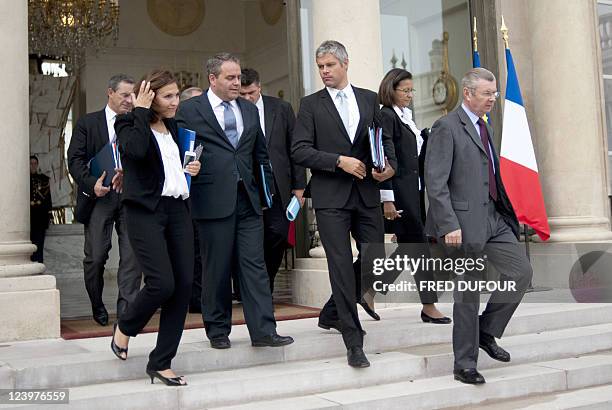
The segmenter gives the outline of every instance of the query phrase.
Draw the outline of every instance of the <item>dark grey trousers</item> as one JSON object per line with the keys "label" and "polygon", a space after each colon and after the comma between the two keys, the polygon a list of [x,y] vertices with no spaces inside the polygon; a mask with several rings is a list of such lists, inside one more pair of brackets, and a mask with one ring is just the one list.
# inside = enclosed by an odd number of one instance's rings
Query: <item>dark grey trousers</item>
{"label": "dark grey trousers", "polygon": [[134,300],[140,288],[142,275],[141,270],[132,251],[127,234],[125,210],[120,203],[120,195],[111,190],[106,196],[97,199],[89,222],[85,227],[85,240],[84,251],[85,257],[83,261],[85,285],[93,308],[99,308],[103,306],[102,294],[104,286],[104,269],[111,247],[112,231],[114,226],[118,236],[119,252],[120,258],[117,276],[118,287],[119,291],[117,303],[117,313],[119,317],[125,310],[129,302]]}
{"label": "dark grey trousers", "polygon": [[[497,280],[501,282],[510,281],[516,281],[516,292],[504,292],[496,291],[492,293],[483,313],[479,316],[479,292],[454,292],[455,301],[453,311],[453,338],[454,366],[455,370],[471,368],[476,368],[479,349],[479,333],[483,332],[500,339],[512,316],[519,304],[531,280],[533,272],[523,247],[518,241],[509,227],[495,208],[494,202],[490,201],[488,210],[487,225],[488,240],[484,247],[484,252],[489,264],[493,266],[500,276]],[[466,276],[457,281],[456,285],[460,281],[489,280],[487,277],[471,278]]]}

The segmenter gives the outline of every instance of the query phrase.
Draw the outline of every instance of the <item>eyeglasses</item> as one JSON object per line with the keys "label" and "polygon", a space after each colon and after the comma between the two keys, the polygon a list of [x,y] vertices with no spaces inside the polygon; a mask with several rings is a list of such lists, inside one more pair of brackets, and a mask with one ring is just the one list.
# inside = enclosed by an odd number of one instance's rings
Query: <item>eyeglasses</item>
{"label": "eyeglasses", "polygon": [[407,95],[413,94],[414,96],[416,93],[416,89],[412,88],[402,89],[397,88],[394,90],[399,91],[400,91],[406,94]]}
{"label": "eyeglasses", "polygon": [[[496,91],[497,92],[493,92],[487,91],[489,92],[480,93],[478,94],[488,99],[495,99],[499,98],[500,94],[500,92]],[[475,95],[476,93],[474,89],[469,90]]]}

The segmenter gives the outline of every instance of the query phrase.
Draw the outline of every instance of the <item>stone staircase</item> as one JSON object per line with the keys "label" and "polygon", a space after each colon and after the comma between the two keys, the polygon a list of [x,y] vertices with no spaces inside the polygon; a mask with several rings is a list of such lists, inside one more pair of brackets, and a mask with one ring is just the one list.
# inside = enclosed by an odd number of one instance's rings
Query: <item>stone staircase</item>
{"label": "stone staircase", "polygon": [[[366,331],[365,349],[373,366],[364,370],[347,367],[344,347],[339,333],[316,328],[316,318],[279,322],[279,333],[293,335],[296,343],[282,348],[251,348],[245,326],[236,326],[231,334],[232,348],[228,350],[211,350],[201,330],[186,331],[173,367],[187,378],[189,386],[174,389],[158,383],[151,385],[144,372],[148,352],[154,344],[156,334],[145,334],[131,340],[129,359],[125,362],[117,360],[109,350],[110,338],[24,342],[0,346],[0,388],[70,388],[70,405],[38,405],[42,409],[202,409],[221,408],[244,409],[322,409],[326,408],[375,409],[493,408],[497,409],[548,408],[576,409],[612,408],[612,305],[525,303],[519,307],[500,344],[512,354],[512,362],[507,364],[494,361],[481,351],[478,367],[488,381],[484,386],[470,386],[453,381],[452,374],[451,326],[420,323],[418,305],[381,309],[382,320],[378,323],[362,316]],[[441,311],[450,312],[450,305],[440,304]]]}

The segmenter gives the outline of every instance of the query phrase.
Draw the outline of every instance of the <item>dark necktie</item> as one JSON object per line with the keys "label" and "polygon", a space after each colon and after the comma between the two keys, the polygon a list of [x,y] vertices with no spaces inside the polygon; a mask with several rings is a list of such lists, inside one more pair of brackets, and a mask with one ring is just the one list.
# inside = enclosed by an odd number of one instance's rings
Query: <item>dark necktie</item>
{"label": "dark necktie", "polygon": [[497,201],[497,190],[496,181],[493,169],[493,160],[491,157],[491,152],[489,144],[489,135],[484,120],[480,117],[477,122],[479,126],[480,130],[480,137],[487,155],[488,161],[489,187],[489,193],[491,198],[495,201]]}
{"label": "dark necktie", "polygon": [[237,128],[237,123],[235,115],[233,111],[229,102],[224,102],[221,103],[224,107],[224,117],[225,133],[233,147],[235,148],[237,147],[239,138]]}

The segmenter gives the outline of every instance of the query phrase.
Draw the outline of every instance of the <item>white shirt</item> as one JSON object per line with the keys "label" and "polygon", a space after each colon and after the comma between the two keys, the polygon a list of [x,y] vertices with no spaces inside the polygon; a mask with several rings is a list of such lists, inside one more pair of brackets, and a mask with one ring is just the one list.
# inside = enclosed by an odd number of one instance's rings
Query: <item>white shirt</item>
{"label": "white shirt", "polygon": [[179,155],[179,150],[177,145],[173,139],[170,133],[164,134],[152,129],[154,135],[159,147],[162,159],[165,178],[162,192],[162,196],[186,199],[189,197],[189,191]]}
{"label": "white shirt", "polygon": [[424,141],[420,134],[421,132],[416,125],[414,121],[412,116],[412,112],[409,108],[405,107],[401,108],[393,104],[393,109],[403,123],[407,125],[416,137],[417,149],[417,155],[421,155],[420,154],[422,147]]}
{"label": "white shirt", "polygon": [[[114,128],[114,124],[116,119],[117,114],[106,104],[105,111],[106,123],[109,137],[109,141],[112,145],[114,141],[116,144],[116,133]],[[116,156],[115,160],[115,164],[117,168],[121,168],[121,164],[119,156],[119,152],[115,145],[113,149]]]}
{"label": "white shirt", "polygon": [[[225,131],[225,127],[224,114],[225,108],[222,104],[223,102],[210,88],[207,93],[207,96],[212,108],[215,115],[222,129]],[[232,110],[236,118],[236,126],[238,134],[238,138],[239,140],[244,128],[243,118],[239,107],[236,101],[234,100],[229,101]]]}
{"label": "white shirt", "polygon": [[260,125],[263,133],[265,137],[265,123],[264,108],[263,97],[260,93],[260,97],[258,100],[255,104],[258,110],[259,114]]}
{"label": "white shirt", "polygon": [[[393,109],[403,123],[407,125],[416,137],[417,152],[417,156],[420,154],[424,141],[420,134],[421,132],[416,125],[414,121],[412,116],[412,112],[409,108],[405,107],[401,108],[397,105],[393,105]],[[381,202],[394,201],[394,195],[393,190],[380,190]],[[419,191],[421,189],[421,181],[419,177],[418,182]]]}
{"label": "white shirt", "polygon": [[342,90],[326,87],[338,112],[340,113],[338,105],[340,100],[336,98],[338,93],[342,91],[345,93],[347,101],[348,107],[348,123],[349,123],[347,131],[352,144],[354,142],[355,136],[360,119],[360,115],[358,106],[354,92],[352,87],[350,83]]}
{"label": "white shirt", "polygon": [[[482,138],[480,134],[480,127],[478,123],[477,122],[480,118],[470,110],[466,107],[464,103],[462,103],[461,107],[466,113],[470,119],[478,135],[478,136]],[[487,148],[488,148],[490,156],[490,157],[494,162],[494,159],[493,152],[491,147],[490,140]],[[493,172],[495,175],[495,166],[493,166]]]}

